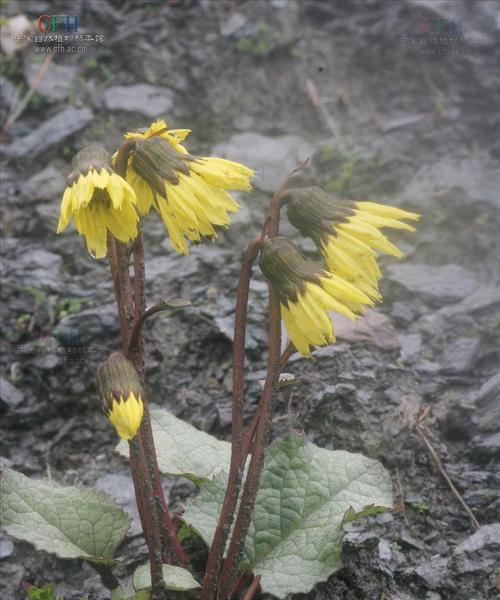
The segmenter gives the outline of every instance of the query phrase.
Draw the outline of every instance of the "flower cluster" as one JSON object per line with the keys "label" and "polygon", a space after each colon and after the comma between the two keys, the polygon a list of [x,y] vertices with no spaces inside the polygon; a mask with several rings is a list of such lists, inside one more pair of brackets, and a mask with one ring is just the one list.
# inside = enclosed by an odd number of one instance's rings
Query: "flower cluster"
{"label": "flower cluster", "polygon": [[191,131],[187,130],[169,130],[164,120],[158,120],[144,131],[125,133],[125,139],[132,141],[125,177],[115,172],[117,153],[112,157],[101,147],[88,147],[79,152],[73,160],[73,170],[67,180],[67,187],[63,196],[57,233],[62,232],[73,218],[77,231],[85,237],[88,250],[96,259],[106,256],[108,232],[121,242],[129,242],[137,238],[139,218],[145,216],[153,207],[165,223],[173,248],[182,254],[189,254],[188,241],[197,243],[203,240],[217,238],[217,228],[227,228],[230,223],[229,213],[239,211],[239,205],[226,190],[251,190],[250,180],[255,171],[238,163],[223,159],[210,157],[200,157],[190,154],[181,143]]}
{"label": "flower cluster", "polygon": [[375,203],[337,200],[317,186],[287,190],[284,198],[290,223],[296,227],[303,236],[312,238],[327,267],[307,259],[292,242],[284,238],[276,238],[266,241],[261,254],[260,265],[265,276],[276,289],[280,298],[282,317],[291,341],[299,352],[309,358],[314,346],[323,346],[335,341],[334,329],[329,312],[334,311],[353,319],[362,313],[363,309],[382,299],[377,285],[382,274],[376,259],[381,252],[397,257],[404,255],[382,232],[382,228],[393,228],[414,231],[413,227],[403,220],[419,220],[419,215],[396,208]]}

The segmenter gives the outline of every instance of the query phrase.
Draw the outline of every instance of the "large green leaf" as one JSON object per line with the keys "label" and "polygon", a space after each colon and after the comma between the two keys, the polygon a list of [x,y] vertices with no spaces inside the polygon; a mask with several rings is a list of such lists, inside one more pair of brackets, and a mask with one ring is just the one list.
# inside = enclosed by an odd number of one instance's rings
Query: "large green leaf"
{"label": "large green leaf", "polygon": [[[309,442],[302,436],[291,434],[274,443],[268,450],[252,521],[246,540],[242,570],[249,569],[262,576],[261,584],[264,591],[281,598],[290,593],[306,593],[317,583],[325,580],[341,566],[340,547],[346,524],[361,516],[378,512],[392,506],[391,480],[381,463],[357,454],[322,449]],[[225,492],[225,477],[221,475],[215,479],[202,485],[200,494],[189,503],[183,517],[210,545],[212,540]]]}
{"label": "large green leaf", "polygon": [[[162,473],[169,475],[186,477],[198,483],[204,480],[211,480],[218,472],[229,469],[231,448],[230,443],[218,440],[212,436],[199,430],[163,409],[151,409],[151,418],[153,433],[158,459],[159,467]],[[129,453],[128,444],[122,440],[116,448],[119,453],[128,457]]]}
{"label": "large green leaf", "polygon": [[84,558],[93,562],[112,563],[115,550],[127,532],[130,522],[125,512],[111,499],[104,494],[90,488],[73,486],[67,487],[43,480],[33,480],[13,470],[8,470],[2,475],[0,490],[0,520],[2,528],[11,536],[30,542],[38,549],[53,553],[62,558]]}
{"label": "large green leaf", "polygon": [[[199,583],[194,579],[190,572],[183,568],[177,566],[164,564],[162,568],[165,585],[168,590],[179,591],[183,591],[201,588]],[[133,585],[136,590],[146,589],[151,587],[151,576],[149,562],[137,568],[133,576]]]}

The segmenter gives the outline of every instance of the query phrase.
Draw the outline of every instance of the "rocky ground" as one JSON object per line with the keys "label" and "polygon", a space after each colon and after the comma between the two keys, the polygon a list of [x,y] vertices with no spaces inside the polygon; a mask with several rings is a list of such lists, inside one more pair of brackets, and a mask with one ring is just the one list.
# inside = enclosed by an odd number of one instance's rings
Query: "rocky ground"
{"label": "rocky ground", "polygon": [[[318,352],[314,362],[293,358],[287,369],[301,382],[282,391],[275,420],[276,433],[300,428],[318,445],[358,451],[381,460],[393,475],[396,510],[366,521],[345,539],[344,568],[303,598],[310,600],[484,600],[498,597],[500,541],[499,459],[500,453],[500,240],[499,98],[500,6],[498,2],[387,1],[337,2],[280,0],[128,2],[106,0],[70,2],[18,1],[3,4],[3,19],[22,13],[34,21],[43,13],[78,13],[81,31],[104,34],[104,43],[88,42],[85,53],[54,56],[27,107],[4,134],[1,168],[3,237],[1,374],[2,454],[4,464],[34,477],[47,476],[59,482],[91,484],[113,495],[133,513],[133,495],[126,462],[113,453],[116,435],[100,412],[94,380],[96,364],[118,345],[118,328],[107,262],[92,259],[75,233],[54,236],[59,202],[72,155],[85,144],[98,140],[113,151],[124,133],[162,115],[172,127],[193,128],[187,147],[198,154],[226,155],[259,170],[255,192],[242,198],[243,207],[231,229],[215,243],[196,248],[187,259],[172,252],[162,224],[152,214],[146,221],[148,299],[180,296],[192,300],[192,309],[147,324],[149,396],[191,423],[219,437],[228,439],[230,428],[229,386],[234,295],[242,249],[261,226],[271,193],[298,161],[310,156],[312,166],[301,175],[302,182],[319,184],[344,198],[368,198],[422,212],[417,234],[396,237],[408,257],[402,261],[384,260],[383,303],[365,322],[353,328],[338,322],[339,343]],[[22,582],[56,581],[67,599],[85,592],[95,599],[105,598],[97,575],[78,561],[62,562],[23,543],[1,538],[1,598],[23,599]],[[2,121],[12,115],[45,61],[28,47],[2,57]],[[248,418],[256,400],[265,357],[265,284],[258,272],[252,286],[248,350],[250,376]],[[466,41],[450,46],[414,43],[424,18],[460,20]],[[414,426],[426,410],[425,435],[481,526],[477,531],[450,490]],[[128,557],[122,571],[144,561],[145,549],[136,521],[120,552]],[[183,481],[165,484],[176,507],[194,489]],[[428,50],[455,47],[456,53],[433,57]]]}

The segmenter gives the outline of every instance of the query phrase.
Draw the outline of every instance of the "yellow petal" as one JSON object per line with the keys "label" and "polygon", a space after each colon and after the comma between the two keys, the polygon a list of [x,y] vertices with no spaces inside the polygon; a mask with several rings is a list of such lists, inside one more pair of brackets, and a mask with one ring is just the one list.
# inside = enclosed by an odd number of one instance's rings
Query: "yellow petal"
{"label": "yellow petal", "polygon": [[94,193],[94,187],[92,179],[87,173],[87,175],[81,174],[78,179],[73,185],[73,190],[72,194],[73,202],[73,211],[87,206],[92,198]]}
{"label": "yellow petal", "polygon": [[255,174],[253,170],[239,163],[220,158],[208,157],[201,157],[198,162],[194,162],[190,164],[190,169],[202,176],[205,181],[213,186],[228,189],[243,190],[247,191],[251,190],[250,178]]}
{"label": "yellow petal", "polygon": [[103,168],[99,171],[95,169],[91,169],[89,172],[89,176],[91,179],[93,184],[95,188],[103,189],[107,187],[110,177],[110,173],[105,169]]}
{"label": "yellow petal", "polygon": [[356,206],[363,210],[379,216],[398,220],[402,219],[419,220],[421,215],[403,210],[395,207],[383,205],[371,202],[356,202]]}
{"label": "yellow petal", "polygon": [[66,228],[70,221],[72,212],[72,187],[68,186],[65,190],[63,196],[60,209],[60,215],[57,230],[58,235]]}

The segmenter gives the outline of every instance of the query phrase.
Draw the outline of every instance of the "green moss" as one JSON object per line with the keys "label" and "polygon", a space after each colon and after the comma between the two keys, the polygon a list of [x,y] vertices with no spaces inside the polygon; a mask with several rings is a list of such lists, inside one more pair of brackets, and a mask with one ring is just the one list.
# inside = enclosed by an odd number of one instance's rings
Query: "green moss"
{"label": "green moss", "polygon": [[424,514],[428,512],[430,510],[428,505],[423,501],[418,500],[420,501],[415,501],[410,504],[411,508],[417,513],[420,514]]}
{"label": "green moss", "polygon": [[255,30],[249,35],[239,38],[236,43],[236,48],[241,52],[262,58],[267,56],[272,49],[271,36],[269,28],[266,24],[259,22]]}

